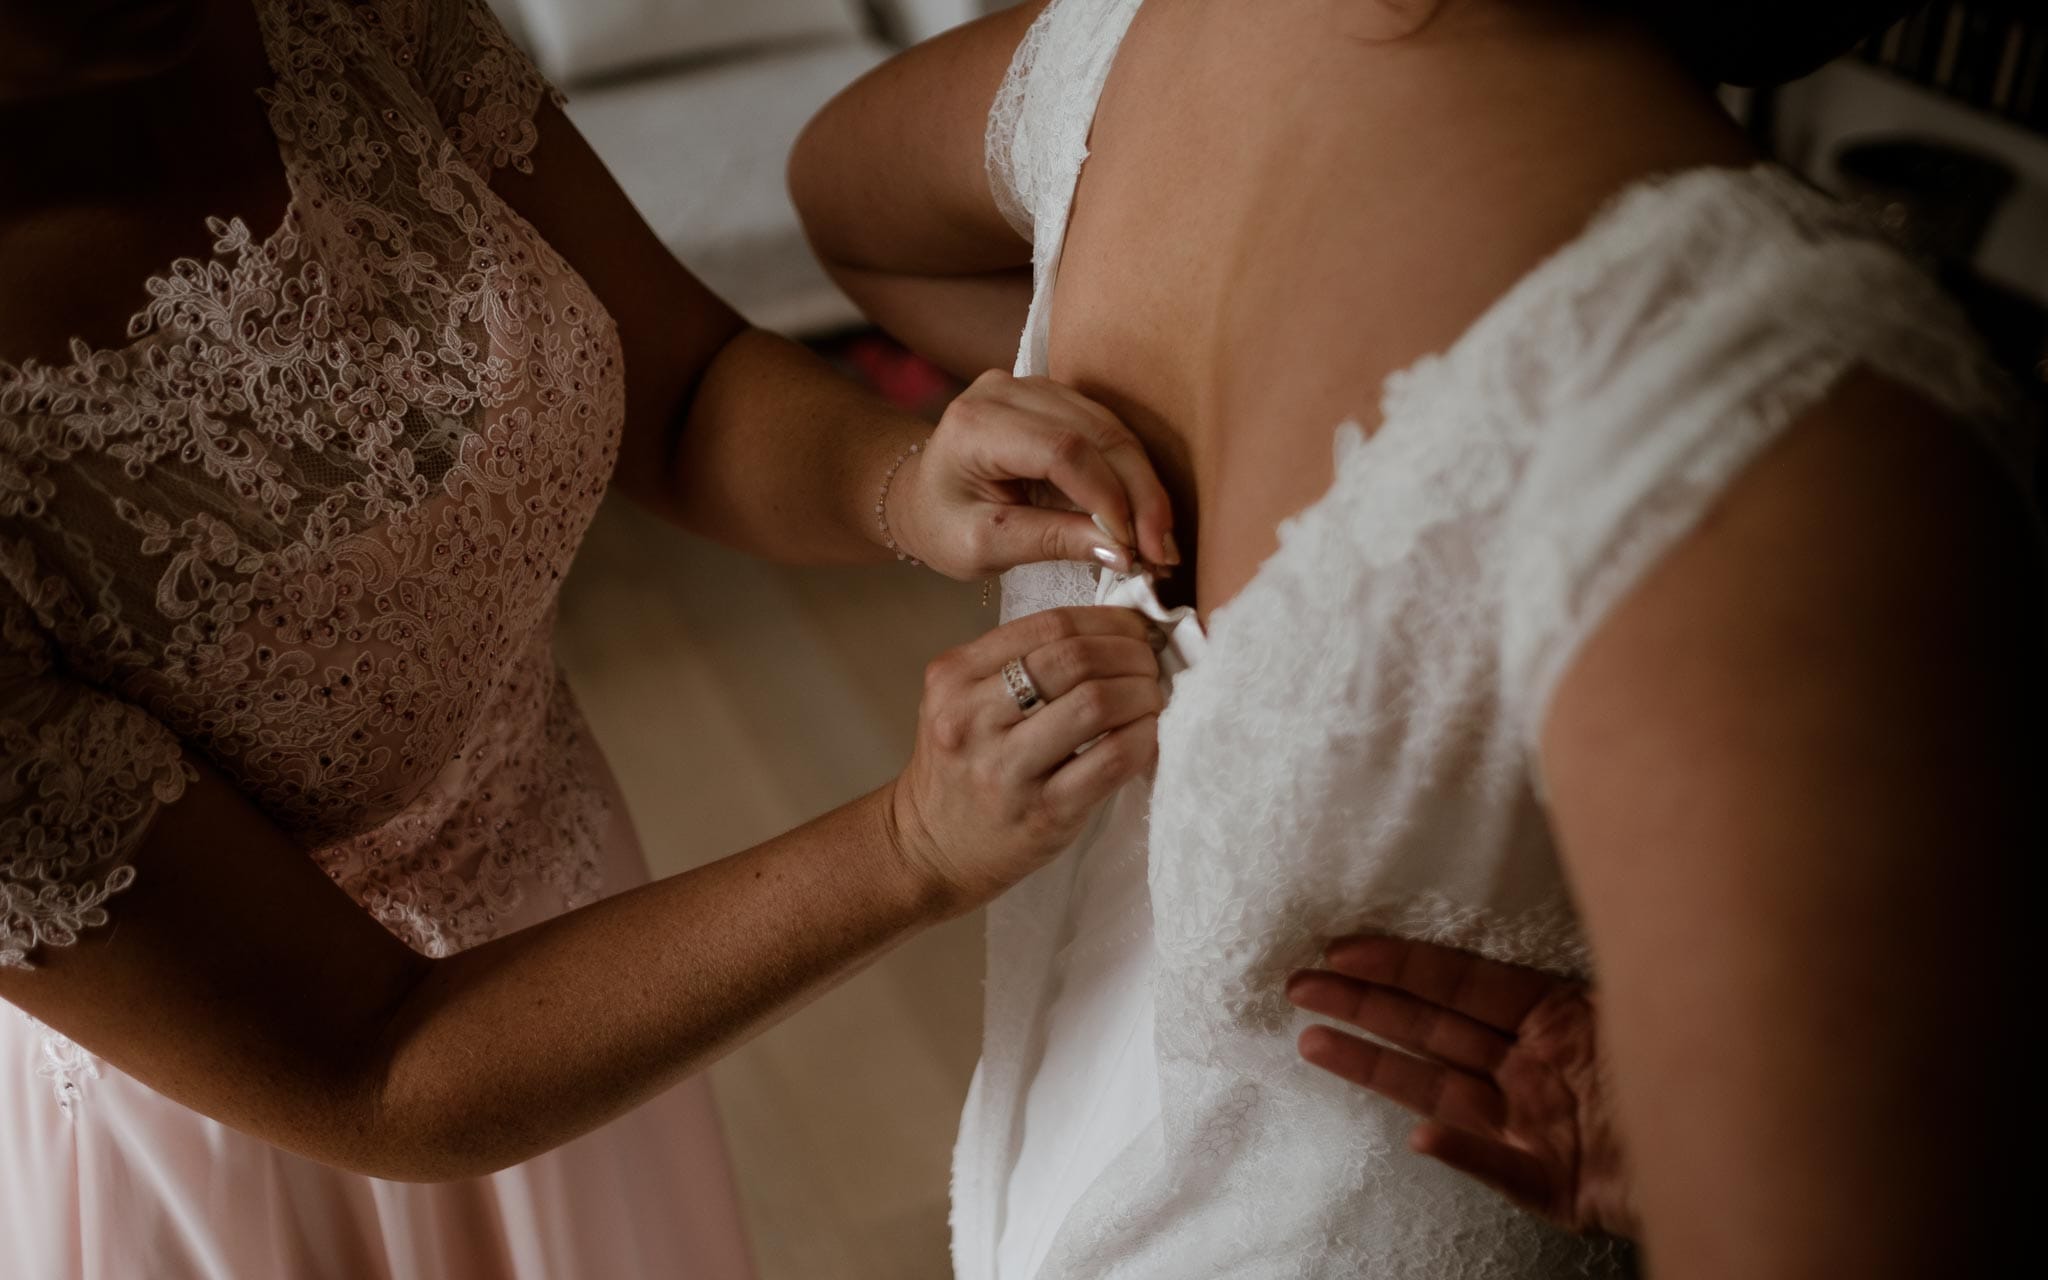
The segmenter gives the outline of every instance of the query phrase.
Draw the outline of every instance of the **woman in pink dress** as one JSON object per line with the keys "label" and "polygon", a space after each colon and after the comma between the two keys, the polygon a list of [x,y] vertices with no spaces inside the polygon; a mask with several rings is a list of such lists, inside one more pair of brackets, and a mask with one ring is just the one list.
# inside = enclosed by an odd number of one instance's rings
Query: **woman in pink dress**
{"label": "woman in pink dress", "polygon": [[[549,654],[556,588],[610,480],[690,528],[767,556],[847,563],[913,555],[960,578],[1054,555],[1171,560],[1164,495],[1124,427],[1092,404],[1036,380],[984,379],[932,430],[863,396],[792,345],[749,328],[666,255],[478,0],[115,0],[70,6],[0,0],[0,111],[11,171],[0,197],[0,998],[0,1161],[0,1272],[37,1279],[740,1277],[749,1268],[701,1066],[911,932],[987,899],[1067,843],[1096,800],[1148,765],[1159,692],[1144,624],[1119,610],[1068,610],[1000,630],[934,663],[917,751],[898,781],[802,829],[684,876],[650,885],[622,803]],[[1047,707],[1029,720],[1004,671],[1028,655]],[[1048,482],[1116,529],[1021,502]]]}

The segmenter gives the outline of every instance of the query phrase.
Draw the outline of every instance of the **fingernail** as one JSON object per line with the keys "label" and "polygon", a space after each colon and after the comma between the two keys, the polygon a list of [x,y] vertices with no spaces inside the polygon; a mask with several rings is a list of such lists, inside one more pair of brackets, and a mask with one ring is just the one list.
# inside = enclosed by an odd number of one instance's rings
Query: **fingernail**
{"label": "fingernail", "polygon": [[1162,628],[1155,626],[1148,629],[1148,641],[1155,652],[1162,652],[1168,647],[1170,640],[1169,634]]}
{"label": "fingernail", "polygon": [[1135,540],[1128,528],[1113,528],[1104,515],[1098,513],[1092,516],[1093,523],[1107,537],[1124,546],[1134,545]]}
{"label": "fingernail", "polygon": [[1119,573],[1130,572],[1131,562],[1129,554],[1119,546],[1097,545],[1091,548],[1092,556],[1107,567]]}
{"label": "fingernail", "polygon": [[1172,531],[1168,531],[1162,535],[1162,540],[1168,565],[1178,565],[1183,560]]}

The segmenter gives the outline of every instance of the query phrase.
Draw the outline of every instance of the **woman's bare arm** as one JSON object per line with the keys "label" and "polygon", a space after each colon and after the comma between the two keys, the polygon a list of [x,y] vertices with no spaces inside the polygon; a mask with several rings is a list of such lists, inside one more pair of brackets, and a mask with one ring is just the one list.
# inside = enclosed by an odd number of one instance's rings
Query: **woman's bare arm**
{"label": "woman's bare arm", "polygon": [[[667,251],[566,116],[543,104],[532,176],[502,170],[496,188],[588,282],[619,326],[626,370],[627,421],[615,480],[620,489],[687,528],[765,558],[818,563],[856,563],[890,558],[873,509],[888,469],[913,444],[934,437],[920,463],[891,488],[892,531],[929,564],[962,578],[1043,559],[1088,560],[1101,539],[1087,517],[1021,506],[1006,479],[1047,480],[1086,512],[1103,514],[1125,544],[1154,562],[1166,562],[1171,509],[1140,444],[1113,416],[1070,392],[998,376],[976,384],[953,405],[935,438],[931,425],[862,389],[793,341],[750,327]],[[1012,364],[1008,354],[969,371]]]}
{"label": "woman's bare arm", "polygon": [[2024,1059],[2012,1037],[2025,1021],[2017,980],[2027,960],[2014,917],[2020,864],[2044,852],[2043,580],[2030,529],[2017,501],[1962,431],[1886,383],[1856,378],[1780,443],[1591,638],[1560,685],[1543,734],[1543,762],[1561,842],[1601,971],[1605,1036],[1650,1259],[1659,1277],[1997,1275],[1995,1252],[2017,1217],[2011,1075]]}
{"label": "woman's bare arm", "polygon": [[71,948],[47,948],[37,972],[0,971],[0,993],[170,1098],[297,1153],[373,1176],[420,1180],[472,1175],[503,1167],[597,1126],[710,1060],[830,981],[938,916],[884,840],[879,794],[747,853],[617,897],[438,962],[418,956],[386,932],[222,780],[210,776],[162,816],[138,865],[137,884],[109,904],[114,924]]}
{"label": "woman's bare arm", "polygon": [[842,91],[807,127],[790,158],[789,185],[817,255],[837,282],[876,322],[926,357],[962,376],[1013,363],[1031,297],[1031,245],[1007,223],[990,192],[984,159],[984,138],[989,111],[1019,42],[1045,4],[1034,0],[955,29],[906,51]]}
{"label": "woman's bare arm", "polygon": [[[443,960],[417,956],[380,927],[226,782],[210,773],[158,817],[136,862],[136,883],[107,903],[112,922],[70,946],[41,948],[34,971],[0,967],[0,995],[174,1100],[280,1146],[340,1167],[389,1178],[436,1179],[491,1172],[586,1132],[705,1065],[918,929],[984,900],[1065,845],[1108,791],[1149,767],[1160,695],[1146,623],[1124,610],[1045,612],[997,630],[934,663],[915,757],[897,783],[785,835],[701,869],[623,893]],[[1059,698],[1024,723],[1000,688],[1000,663],[1022,652]],[[1104,729],[1110,735],[1077,759],[1070,753]]]}

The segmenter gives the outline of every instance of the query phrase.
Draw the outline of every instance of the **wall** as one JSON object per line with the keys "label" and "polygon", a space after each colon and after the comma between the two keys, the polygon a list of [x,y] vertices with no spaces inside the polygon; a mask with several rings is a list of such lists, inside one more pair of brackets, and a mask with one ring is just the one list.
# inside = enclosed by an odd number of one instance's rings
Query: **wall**
{"label": "wall", "polygon": [[1879,135],[1910,134],[1994,154],[2018,171],[2022,182],[1988,235],[1977,264],[1984,275],[2048,304],[2048,139],[1858,63],[1838,62],[1780,92],[1777,142],[1782,157],[1826,186],[1838,180],[1832,159],[1844,144]]}

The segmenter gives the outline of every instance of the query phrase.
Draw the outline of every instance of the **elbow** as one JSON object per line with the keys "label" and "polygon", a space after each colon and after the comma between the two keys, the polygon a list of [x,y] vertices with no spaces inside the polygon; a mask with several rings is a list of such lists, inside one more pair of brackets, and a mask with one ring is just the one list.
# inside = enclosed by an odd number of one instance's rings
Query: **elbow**
{"label": "elbow", "polygon": [[489,1176],[520,1163],[516,1158],[491,1159],[465,1156],[454,1152],[429,1150],[411,1143],[379,1141],[332,1154],[322,1161],[344,1172],[391,1182],[426,1184],[460,1181]]}
{"label": "elbow", "polygon": [[414,956],[412,962],[385,997],[373,1027],[347,1037],[346,1066],[326,1091],[325,1125],[304,1154],[351,1173],[395,1182],[437,1183],[489,1176],[540,1152],[546,1144],[521,1142],[517,1124],[503,1119],[493,1124],[494,1100],[480,1095],[477,1072],[469,1054],[449,1055],[429,1047],[440,1040],[419,1034],[438,979],[446,978],[440,961]]}
{"label": "elbow", "polygon": [[833,120],[842,103],[836,98],[807,123],[792,148],[785,169],[786,188],[813,253],[836,276],[838,268],[855,265],[845,236],[838,231],[846,219],[842,205],[846,178],[833,161],[844,149],[835,139],[838,133]]}
{"label": "elbow", "polygon": [[819,154],[821,147],[817,139],[824,113],[830,110],[829,106],[808,121],[800,132],[787,158],[784,175],[786,189],[807,233],[811,230],[817,210],[818,183],[816,170],[820,162]]}
{"label": "elbow", "polygon": [[359,1102],[346,1108],[347,1118],[328,1136],[327,1151],[311,1153],[333,1166],[352,1173],[388,1181],[425,1184],[465,1180],[493,1175],[544,1152],[549,1145],[511,1123],[494,1123],[480,1114],[472,1099],[446,1095],[398,1103],[388,1078]]}
{"label": "elbow", "polygon": [[829,119],[839,104],[836,99],[806,126],[792,150],[785,172],[788,191],[810,250],[830,281],[864,313],[873,316],[876,303],[870,291],[877,274],[853,227],[861,216],[852,208],[847,175],[834,161],[844,138]]}
{"label": "elbow", "polygon": [[404,1143],[366,1154],[364,1159],[345,1162],[341,1166],[350,1172],[391,1182],[430,1184],[470,1180],[499,1173],[541,1153],[537,1151],[517,1154]]}
{"label": "elbow", "polygon": [[825,155],[827,130],[819,128],[822,115],[808,125],[791,153],[786,173],[788,190],[809,248],[828,279],[864,313],[873,316],[873,301],[866,288],[873,274],[862,269],[861,255],[845,226],[852,215],[841,207],[842,196],[837,193],[829,159]]}

